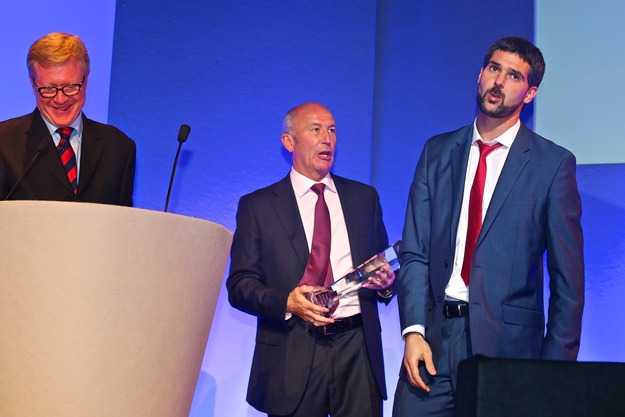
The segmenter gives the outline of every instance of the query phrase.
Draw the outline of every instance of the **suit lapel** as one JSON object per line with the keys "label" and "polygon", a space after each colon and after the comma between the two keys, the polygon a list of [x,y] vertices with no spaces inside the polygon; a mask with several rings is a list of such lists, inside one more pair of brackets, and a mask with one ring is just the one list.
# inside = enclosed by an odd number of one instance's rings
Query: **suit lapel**
{"label": "suit lapel", "polygon": [[283,229],[292,245],[293,249],[302,264],[302,270],[305,268],[308,261],[309,253],[308,245],[299,210],[289,175],[288,174],[285,178],[272,186],[271,190],[274,196],[271,202],[272,206]]}
{"label": "suit lapel", "polygon": [[460,217],[465,184],[466,171],[468,163],[468,158],[471,144],[473,124],[461,130],[458,134],[456,145],[450,152],[451,174],[451,194],[450,198],[451,204],[450,222],[451,226],[450,241],[451,248],[455,247],[456,236]]}
{"label": "suit lapel", "polygon": [[31,124],[27,132],[27,147],[35,154],[41,141],[50,141],[50,146],[47,152],[43,154],[39,162],[43,166],[50,172],[52,177],[54,178],[65,187],[67,191],[73,193],[71,186],[55,148],[53,140],[47,127],[38,109],[33,112]]}
{"label": "suit lapel", "polygon": [[359,215],[362,211],[359,209],[358,205],[361,200],[352,195],[352,190],[345,179],[338,176],[332,175],[333,181],[336,187],[341,205],[343,216],[345,221],[352,260],[352,264],[356,265],[355,259],[366,259],[372,254],[360,253],[363,249],[362,242],[357,241],[358,234],[355,232],[360,225],[364,224]]}
{"label": "suit lapel", "polygon": [[94,171],[103,152],[103,142],[99,137],[96,131],[94,122],[87,118],[83,114],[83,130],[81,148],[80,172],[78,190],[78,194],[88,185],[93,176]]}
{"label": "suit lapel", "polygon": [[478,239],[477,246],[482,241],[495,220],[514,185],[530,158],[530,147],[532,135],[528,128],[522,125],[512,145],[502,171],[496,185],[492,198],[485,216],[480,235]]}

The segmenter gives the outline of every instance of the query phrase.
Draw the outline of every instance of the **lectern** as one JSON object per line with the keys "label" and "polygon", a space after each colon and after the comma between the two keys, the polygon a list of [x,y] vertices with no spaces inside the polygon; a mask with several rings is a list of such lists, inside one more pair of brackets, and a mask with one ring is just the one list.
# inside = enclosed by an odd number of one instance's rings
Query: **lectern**
{"label": "lectern", "polygon": [[7,201],[0,204],[0,415],[16,417],[51,416],[78,417],[118,416],[188,417],[232,240],[232,233],[220,225],[194,218],[133,208],[83,203],[27,201]]}

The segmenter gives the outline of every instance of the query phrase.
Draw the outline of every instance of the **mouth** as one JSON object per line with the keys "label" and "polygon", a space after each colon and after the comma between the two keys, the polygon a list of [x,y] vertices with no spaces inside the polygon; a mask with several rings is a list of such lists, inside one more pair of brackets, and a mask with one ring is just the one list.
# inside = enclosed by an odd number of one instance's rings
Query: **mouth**
{"label": "mouth", "polygon": [[503,93],[500,89],[496,88],[495,88],[488,90],[485,95],[487,99],[491,104],[495,104],[503,101],[504,97],[505,97]]}
{"label": "mouth", "polygon": [[330,150],[324,150],[319,152],[318,151],[318,156],[322,159],[330,161],[332,157],[332,151]]}
{"label": "mouth", "polygon": [[60,106],[53,106],[53,107],[56,111],[63,112],[67,111],[71,106],[69,103],[68,105]]}

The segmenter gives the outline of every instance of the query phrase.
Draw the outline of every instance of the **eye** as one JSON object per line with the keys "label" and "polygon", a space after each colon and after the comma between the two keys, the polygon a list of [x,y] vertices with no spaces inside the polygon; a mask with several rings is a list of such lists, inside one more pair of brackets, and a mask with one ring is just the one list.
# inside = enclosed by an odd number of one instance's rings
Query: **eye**
{"label": "eye", "polygon": [[518,81],[520,81],[520,76],[518,74],[514,73],[513,72],[510,76],[513,80]]}
{"label": "eye", "polygon": [[336,128],[332,127],[333,128],[329,128],[328,131],[333,134],[337,133],[336,132]]}
{"label": "eye", "polygon": [[497,72],[499,71],[499,67],[493,65],[491,66],[490,67],[490,71],[493,72]]}

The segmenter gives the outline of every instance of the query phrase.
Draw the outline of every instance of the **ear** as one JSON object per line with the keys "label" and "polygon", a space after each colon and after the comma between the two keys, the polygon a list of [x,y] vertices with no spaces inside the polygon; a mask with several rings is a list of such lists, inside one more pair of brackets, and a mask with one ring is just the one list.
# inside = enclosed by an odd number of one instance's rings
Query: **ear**
{"label": "ear", "polygon": [[479,84],[480,82],[483,69],[484,68],[481,68],[479,74],[478,73],[477,83]]}
{"label": "ear", "polygon": [[283,133],[281,137],[281,141],[283,145],[289,153],[292,153],[294,148],[294,140],[293,136],[287,133]]}
{"label": "ear", "polygon": [[524,97],[523,101],[525,104],[529,104],[535,97],[536,96],[538,91],[538,87],[534,86],[532,87],[530,87],[526,93],[525,97]]}

